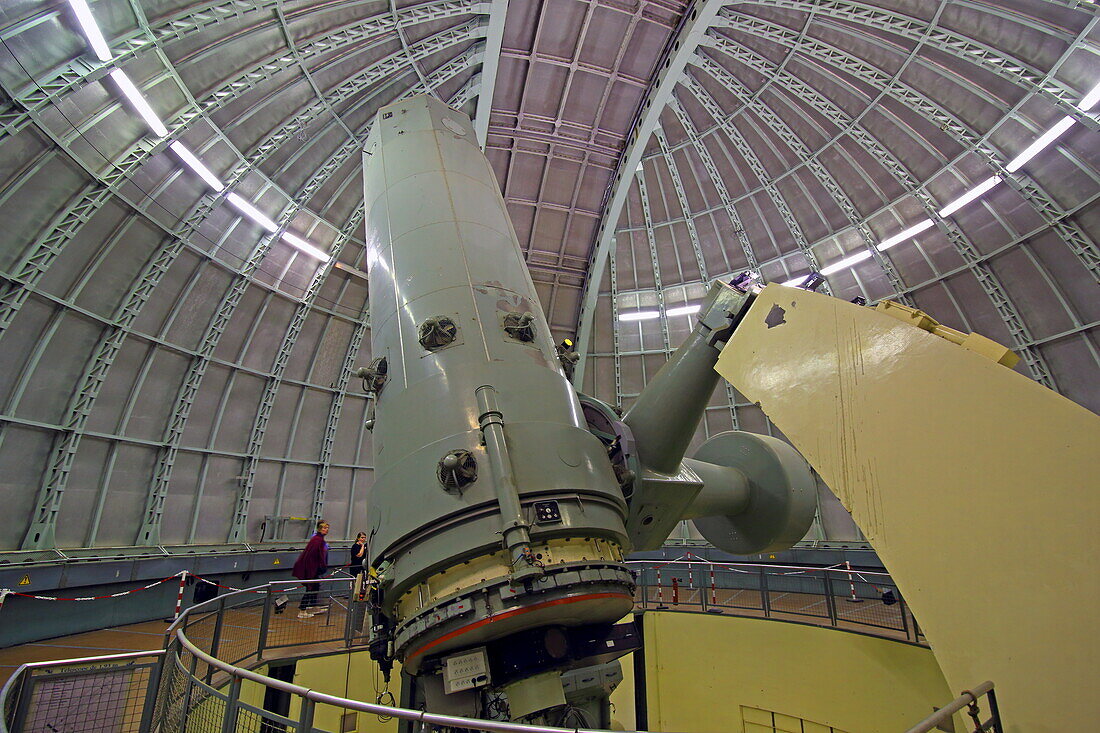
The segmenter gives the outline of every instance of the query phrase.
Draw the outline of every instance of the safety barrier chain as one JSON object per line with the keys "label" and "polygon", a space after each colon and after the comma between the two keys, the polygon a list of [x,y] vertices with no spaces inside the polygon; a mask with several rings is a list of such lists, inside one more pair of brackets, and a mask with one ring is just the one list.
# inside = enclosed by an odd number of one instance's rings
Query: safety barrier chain
{"label": "safety barrier chain", "polygon": [[4,598],[9,595],[17,596],[44,601],[93,601],[119,597],[149,589],[176,578],[184,577],[189,571],[181,571],[177,573],[144,586],[112,594],[95,596],[69,598],[44,596],[22,593],[8,589],[0,589],[0,608],[2,608]]}
{"label": "safety barrier chain", "polygon": [[[187,570],[182,571],[140,587],[111,594],[82,597],[54,597],[22,593],[6,588],[0,590],[0,608],[2,608],[6,596],[11,595],[44,601],[94,601],[120,597],[150,589],[175,578],[180,578],[184,580],[189,576],[195,579],[216,587],[233,591],[239,591],[262,594],[263,590],[243,589],[219,583],[215,581]],[[349,564],[340,566],[321,578],[333,578],[341,571],[350,566]]]}
{"label": "safety barrier chain", "polygon": [[[121,597],[148,590],[179,577],[179,587],[173,614],[173,619],[178,619],[181,613],[185,588],[188,577],[219,588],[236,592],[257,593],[265,593],[263,589],[242,589],[216,582],[187,570],[182,571],[140,587],[111,594],[82,597],[56,597],[22,593],[5,588],[0,589],[0,610],[2,610],[7,597],[12,595],[35,600],[51,602],[62,601],[83,602],[103,600]],[[335,578],[337,574],[349,567],[350,563],[337,567],[318,580],[326,578]]]}

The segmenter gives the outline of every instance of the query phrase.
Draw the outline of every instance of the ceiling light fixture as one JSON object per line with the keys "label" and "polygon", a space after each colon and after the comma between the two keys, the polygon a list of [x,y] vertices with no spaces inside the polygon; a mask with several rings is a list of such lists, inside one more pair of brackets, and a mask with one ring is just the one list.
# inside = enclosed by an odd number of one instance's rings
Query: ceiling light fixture
{"label": "ceiling light fixture", "polygon": [[330,260],[330,255],[295,234],[288,232],[284,232],[280,237],[285,241],[304,253],[326,262]]}
{"label": "ceiling light fixture", "polygon": [[69,0],[69,3],[75,14],[79,24],[90,46],[100,61],[111,61],[112,55],[108,46],[92,15],[86,0]]}
{"label": "ceiling light fixture", "polygon": [[671,308],[666,310],[666,316],[672,317],[676,316],[693,314],[698,312],[702,309],[700,304],[696,304],[694,305],[687,305]]}
{"label": "ceiling light fixture", "polygon": [[933,226],[934,222],[930,219],[924,219],[916,224],[884,240],[876,246],[879,251],[883,251],[911,238]]}
{"label": "ceiling light fixture", "polygon": [[1008,172],[1014,172],[1027,163],[1032,158],[1051,144],[1071,127],[1076,122],[1072,117],[1066,116],[1009,162],[1005,167]]}
{"label": "ceiling light fixture", "polygon": [[621,321],[635,321],[655,319],[660,317],[660,312],[655,310],[649,311],[636,311],[620,314],[619,319]]}
{"label": "ceiling light fixture", "polygon": [[188,149],[180,141],[174,141],[169,146],[171,150],[176,153],[187,166],[212,188],[216,191],[221,192],[224,188],[224,184]]}
{"label": "ceiling light fixture", "polygon": [[1100,82],[1081,99],[1076,108],[1086,112],[1090,111],[1100,99]]}
{"label": "ceiling light fixture", "polygon": [[109,74],[122,93],[145,121],[156,136],[163,137],[167,136],[168,132],[165,126],[133,83],[122,70],[116,69]]}
{"label": "ceiling light fixture", "polygon": [[972,202],[976,200],[1000,183],[1003,179],[999,176],[995,175],[988,178],[966,193],[952,201],[939,210],[938,214],[942,217],[947,217]]}
{"label": "ceiling light fixture", "polygon": [[227,197],[230,203],[242,213],[269,232],[275,232],[278,228],[274,221],[263,214],[250,203],[235,193],[230,192]]}
{"label": "ceiling light fixture", "polygon": [[[841,260],[820,270],[820,275],[828,275],[847,268],[871,258],[872,254],[869,250],[863,250]],[[794,281],[798,283],[806,278]]]}

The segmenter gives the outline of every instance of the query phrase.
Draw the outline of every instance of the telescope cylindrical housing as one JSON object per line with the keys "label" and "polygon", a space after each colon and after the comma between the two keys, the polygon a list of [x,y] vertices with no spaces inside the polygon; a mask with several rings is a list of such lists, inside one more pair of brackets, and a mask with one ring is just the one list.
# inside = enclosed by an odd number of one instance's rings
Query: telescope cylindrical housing
{"label": "telescope cylindrical housing", "polygon": [[469,118],[433,98],[421,95],[382,108],[364,150],[364,176],[372,357],[386,359],[384,384],[378,389],[374,428],[375,480],[368,497],[372,563],[387,562],[385,610],[395,621],[395,650],[408,668],[421,658],[541,624],[612,623],[632,608],[630,575],[621,562],[627,539],[624,528],[625,503],[602,443],[587,430],[577,395],[562,373],[554,343],[489,162],[478,147]]}

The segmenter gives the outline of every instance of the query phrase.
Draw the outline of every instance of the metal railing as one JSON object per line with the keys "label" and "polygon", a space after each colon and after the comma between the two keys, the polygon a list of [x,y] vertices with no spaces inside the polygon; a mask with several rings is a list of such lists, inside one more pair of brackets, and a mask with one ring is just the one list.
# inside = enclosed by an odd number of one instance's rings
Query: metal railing
{"label": "metal railing", "polygon": [[[151,721],[155,730],[194,733],[241,731],[267,733],[276,731],[311,732],[322,731],[318,721],[326,712],[358,712],[411,721],[425,731],[441,727],[505,733],[575,733],[575,729],[482,720],[438,714],[337,697],[262,675],[245,668],[280,658],[361,650],[365,648],[363,604],[350,602],[350,578],[336,581],[306,581],[317,586],[311,601],[292,583],[277,583],[233,592],[186,610],[170,629]],[[289,695],[297,702],[289,707],[290,714],[283,715],[251,705],[241,699],[242,683],[248,680]],[[327,607],[327,612],[299,618],[297,608],[302,605]]]}
{"label": "metal railing", "polygon": [[109,730],[119,733],[137,733],[150,730],[153,708],[150,697],[156,691],[164,650],[153,650],[67,660],[27,663],[18,668],[0,691],[3,709],[0,719],[0,733],[11,731],[56,731],[60,733],[78,733]]}
{"label": "metal railing", "polygon": [[865,633],[927,646],[927,642],[905,600],[887,573],[850,569],[843,566],[828,568],[747,563],[715,563],[703,561],[632,561],[627,564],[636,572],[635,604],[642,609],[706,612],[794,621]]}
{"label": "metal railing", "polygon": [[[0,731],[51,730],[41,720],[66,733],[97,730],[211,733],[340,730],[340,723],[323,724],[352,712],[413,721],[421,731],[447,727],[507,733],[564,733],[573,729],[479,720],[436,714],[329,695],[253,672],[253,668],[279,660],[365,650],[366,640],[365,604],[351,600],[351,578],[334,580],[306,581],[317,589],[303,592],[301,581],[278,582],[231,592],[184,611],[167,630],[166,650],[23,665],[0,693],[3,709]],[[640,608],[720,613],[811,622],[918,643],[921,636],[904,602],[886,574],[834,568],[684,561],[630,562],[638,581],[636,600]],[[240,695],[244,683],[254,683],[287,694],[294,702],[284,715],[251,705]],[[943,709],[961,710],[969,698],[962,698]],[[79,725],[63,717],[78,710]],[[886,591],[893,593],[893,602],[883,602]],[[996,720],[996,705],[990,693],[990,704]],[[973,694],[988,692],[980,685]]]}
{"label": "metal railing", "polygon": [[[1003,732],[992,681],[986,681],[972,689],[963,691],[962,695],[909,729],[906,733],[929,733],[951,723],[952,716],[965,708],[972,721],[975,733],[989,732],[998,733]],[[983,722],[979,700],[985,697],[991,716]]]}

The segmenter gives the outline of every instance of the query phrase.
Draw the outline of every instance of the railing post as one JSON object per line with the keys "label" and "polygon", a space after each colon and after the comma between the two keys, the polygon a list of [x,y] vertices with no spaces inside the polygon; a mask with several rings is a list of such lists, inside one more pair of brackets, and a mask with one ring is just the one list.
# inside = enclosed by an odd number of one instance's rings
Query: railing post
{"label": "railing post", "polygon": [[315,702],[307,698],[302,698],[301,710],[298,722],[298,729],[299,733],[308,733],[312,730],[315,710]]}
{"label": "railing post", "polygon": [[830,621],[833,627],[838,627],[838,617],[835,599],[832,592],[832,584],[829,570],[823,568],[822,573],[825,590],[826,603]]}
{"label": "railing post", "polygon": [[[258,632],[257,649],[257,661],[263,660],[263,652],[266,646],[270,622],[270,617],[273,609],[274,599],[271,586],[269,585],[267,591],[261,617],[260,627]],[[289,601],[287,606],[289,609]]]}
{"label": "railing post", "polygon": [[[33,692],[32,670],[24,670],[18,682],[17,703],[13,720],[4,722],[11,725],[10,730],[17,731],[23,730],[24,724],[28,716],[30,709],[30,704]],[[0,711],[0,714],[6,714],[6,711]]]}
{"label": "railing post", "polygon": [[992,733],[1005,733],[1000,716],[994,689],[991,688],[986,694],[990,709],[991,718],[993,725],[991,729]]}
{"label": "railing post", "polygon": [[317,589],[319,602],[320,604],[322,598],[326,598],[325,604],[329,610],[325,614],[326,617],[324,626],[329,627],[332,623],[333,591],[330,587],[327,597],[323,595],[324,592],[322,583],[317,583]]}
{"label": "railing post", "polygon": [[355,601],[354,582],[353,580],[351,591],[348,596],[348,603],[345,614],[344,629],[344,645],[346,649],[352,646],[354,635],[356,610],[354,607]]}
{"label": "railing post", "polygon": [[232,733],[236,730],[238,714],[238,704],[242,682],[240,678],[234,676],[231,679],[227,693],[226,706],[221,729],[222,733]]}
{"label": "railing post", "polygon": [[906,616],[906,604],[903,598],[899,596],[898,601],[902,624],[902,629],[905,635],[907,641],[909,638],[909,625]]}
{"label": "railing post", "polygon": [[767,577],[765,568],[760,568],[760,588],[762,601],[762,605],[765,617],[770,617],[771,611],[768,590]]}
{"label": "railing post", "polygon": [[[209,651],[210,656],[218,659],[218,649],[223,626],[223,621],[225,613],[225,598],[223,595],[219,600],[217,607],[215,625],[211,641],[211,647]],[[213,675],[213,668],[209,666],[207,676],[207,684],[211,683]]]}
{"label": "railing post", "polygon": [[[709,608],[707,608],[707,613],[721,613],[721,609],[718,606],[716,587],[716,578],[713,565],[709,569],[710,587],[710,601]],[[704,598],[706,595],[704,592]]]}
{"label": "railing post", "polygon": [[153,731],[153,717],[159,696],[159,689],[164,669],[171,652],[170,645],[166,645],[164,652],[159,658],[157,664],[150,670],[148,683],[139,731]]}
{"label": "railing post", "polygon": [[190,712],[192,696],[192,692],[197,679],[197,671],[198,657],[192,654],[191,659],[190,667],[187,673],[187,683],[183,699],[183,703],[180,720],[180,729],[186,731],[187,729],[187,722]]}

